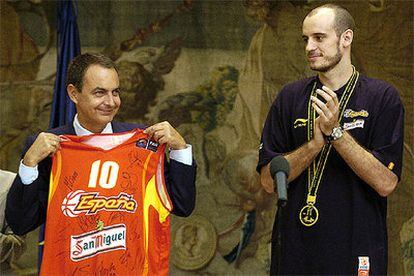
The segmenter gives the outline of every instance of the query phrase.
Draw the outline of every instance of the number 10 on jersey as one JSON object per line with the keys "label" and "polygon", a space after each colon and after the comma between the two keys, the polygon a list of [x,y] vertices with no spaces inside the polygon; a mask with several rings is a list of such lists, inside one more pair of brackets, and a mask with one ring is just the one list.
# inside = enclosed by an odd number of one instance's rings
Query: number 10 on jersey
{"label": "number 10 on jersey", "polygon": [[101,164],[101,160],[97,160],[92,163],[89,180],[88,187],[91,188],[96,188],[98,181],[99,176],[99,186],[106,189],[110,189],[114,187],[118,178],[119,166],[116,162],[112,161],[106,161]]}

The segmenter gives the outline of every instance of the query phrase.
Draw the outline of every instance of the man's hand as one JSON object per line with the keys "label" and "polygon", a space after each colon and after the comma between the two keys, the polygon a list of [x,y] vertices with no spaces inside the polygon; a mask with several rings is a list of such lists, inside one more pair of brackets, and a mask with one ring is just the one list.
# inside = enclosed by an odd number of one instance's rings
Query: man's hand
{"label": "man's hand", "polygon": [[262,167],[261,169],[260,178],[261,184],[265,191],[270,194],[275,192],[273,181],[273,180],[270,174],[270,163],[266,164],[268,165]]}
{"label": "man's hand", "polygon": [[40,162],[48,156],[53,154],[59,149],[60,145],[60,137],[56,135],[49,133],[42,132],[38,136],[32,145],[26,153],[23,159],[23,164],[30,167],[34,167]]}
{"label": "man's hand", "polygon": [[311,96],[311,100],[313,101],[312,105],[318,114],[320,119],[319,122],[320,128],[323,134],[327,136],[331,135],[333,128],[339,125],[338,121],[339,115],[339,104],[337,96],[332,90],[325,86],[323,86],[322,89],[316,89],[317,94],[321,96],[325,99],[326,103],[324,103],[316,97]]}
{"label": "man's hand", "polygon": [[322,132],[320,123],[321,119],[321,117],[319,117],[315,120],[314,127],[314,135],[312,141],[316,147],[316,149],[317,147],[320,151],[326,142]]}
{"label": "man's hand", "polygon": [[154,139],[156,141],[161,144],[167,144],[168,147],[175,150],[185,149],[186,147],[186,143],[183,137],[171,126],[169,122],[165,121],[164,122],[158,123],[151,126],[145,129],[144,132]]}

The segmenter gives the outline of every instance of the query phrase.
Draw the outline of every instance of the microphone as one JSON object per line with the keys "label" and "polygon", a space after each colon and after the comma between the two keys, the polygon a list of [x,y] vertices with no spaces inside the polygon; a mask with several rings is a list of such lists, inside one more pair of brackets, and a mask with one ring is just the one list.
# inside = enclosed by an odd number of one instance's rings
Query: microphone
{"label": "microphone", "polygon": [[280,155],[273,158],[270,163],[270,173],[277,187],[278,199],[279,203],[280,201],[283,207],[286,204],[287,198],[287,180],[289,173],[290,169],[288,161],[282,156]]}

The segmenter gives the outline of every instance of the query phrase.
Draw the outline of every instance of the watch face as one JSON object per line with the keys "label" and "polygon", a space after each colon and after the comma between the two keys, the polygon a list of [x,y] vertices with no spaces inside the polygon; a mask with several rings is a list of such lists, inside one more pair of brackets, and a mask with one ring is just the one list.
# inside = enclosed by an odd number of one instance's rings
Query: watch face
{"label": "watch face", "polygon": [[341,128],[339,127],[335,128],[334,127],[332,134],[333,139],[335,140],[340,138],[341,137],[342,137],[343,132]]}

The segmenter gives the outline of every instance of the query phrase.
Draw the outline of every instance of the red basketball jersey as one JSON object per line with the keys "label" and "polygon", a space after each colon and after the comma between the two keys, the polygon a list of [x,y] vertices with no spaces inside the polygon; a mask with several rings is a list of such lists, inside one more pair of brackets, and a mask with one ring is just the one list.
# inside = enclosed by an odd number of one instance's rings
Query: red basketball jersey
{"label": "red basketball jersey", "polygon": [[159,145],[140,130],[114,134],[100,134],[80,137],[76,136],[61,136],[60,149],[54,154],[50,182],[43,259],[41,270],[41,275],[76,275],[80,274],[91,275],[168,275],[170,240],[170,224],[169,217],[172,207],[164,182],[164,163],[165,145]]}

